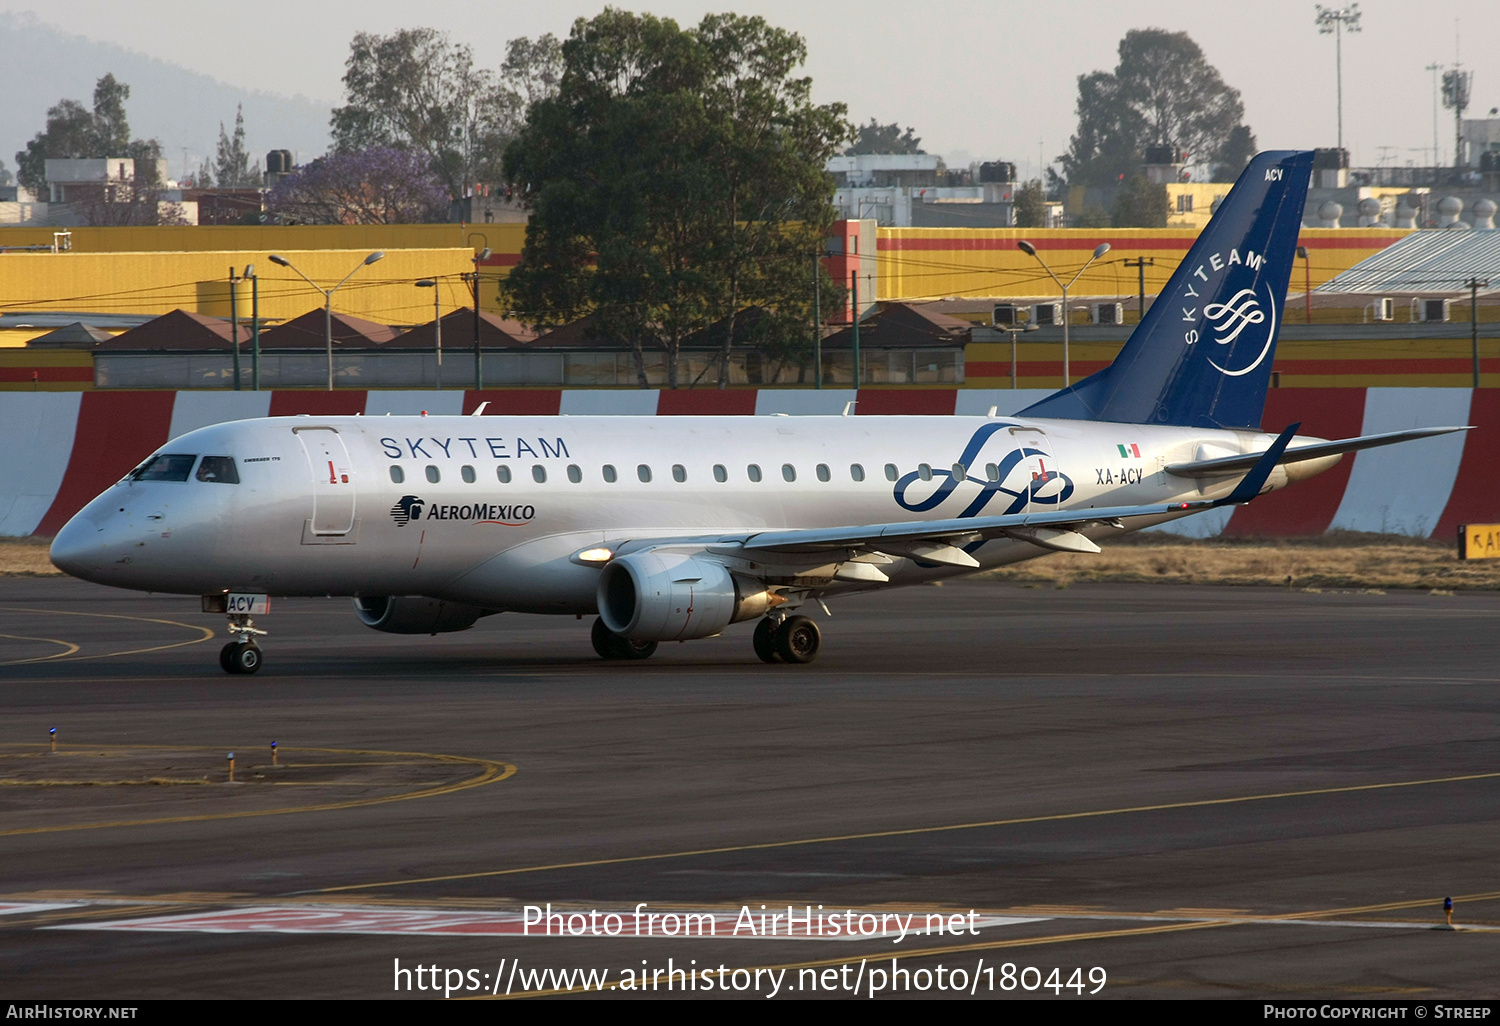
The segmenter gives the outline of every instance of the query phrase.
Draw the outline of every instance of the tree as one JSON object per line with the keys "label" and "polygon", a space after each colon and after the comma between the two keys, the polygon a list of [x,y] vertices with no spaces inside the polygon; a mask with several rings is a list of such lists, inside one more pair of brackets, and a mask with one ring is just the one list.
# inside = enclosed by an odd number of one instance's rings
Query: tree
{"label": "tree", "polygon": [[433,28],[400,30],[387,37],[359,32],[352,41],[344,78],[346,104],[331,113],[335,153],[357,153],[376,147],[398,147],[424,154],[454,200],[464,197],[472,184],[498,180],[504,147],[514,135],[528,105],[555,89],[560,56],[556,37],[511,40],[501,75],[475,66],[472,50]]}
{"label": "tree", "polygon": [[809,79],[790,76],[806,57],[802,38],[755,18],[712,14],[687,31],[670,20],[608,9],[591,20],[578,19],[562,49],[563,65],[557,94],[530,104],[524,126],[505,154],[506,179],[525,185],[532,212],[521,259],[504,285],[507,308],[532,324],[560,324],[592,314],[600,338],[631,349],[641,385],[645,387],[644,350],[666,351],[669,386],[677,387],[677,359],[683,339],[714,324],[724,325],[717,380],[727,381],[727,353],[737,335],[737,313],[749,305],[767,310],[754,335],[768,346],[809,337],[812,265],[834,216],[831,179],[822,166],[852,134],[841,105],[812,105]]}
{"label": "tree", "polygon": [[0,158],[0,186],[8,186],[12,184],[13,178],[12,172],[7,169],[4,161]]}
{"label": "tree", "polygon": [[1221,158],[1245,115],[1238,91],[1226,85],[1187,33],[1170,33],[1160,29],[1130,30],[1118,46],[1120,61],[1113,74],[1099,71],[1079,76],[1078,127],[1063,161],[1070,184],[1113,185],[1136,171],[1147,147],[1165,147],[1185,153],[1189,162],[1208,164]]}
{"label": "tree", "polygon": [[448,200],[443,184],[433,173],[423,155],[390,147],[378,147],[359,153],[333,154],[317,159],[280,180],[267,197],[267,211],[280,223],[301,224],[371,224],[428,223],[446,220]]}
{"label": "tree", "polygon": [[1016,227],[1044,227],[1046,220],[1045,193],[1040,179],[1034,179],[1025,183],[1015,190],[1014,206]]}
{"label": "tree", "polygon": [[246,188],[258,186],[258,175],[252,172],[250,158],[245,145],[245,135],[242,105],[238,105],[233,138],[227,135],[221,121],[215,166],[218,188]]}
{"label": "tree", "polygon": [[1232,131],[1224,143],[1215,154],[1211,180],[1218,182],[1234,182],[1258,151],[1257,138],[1246,125],[1238,125]]}
{"label": "tree", "polygon": [[903,133],[897,123],[880,124],[873,117],[868,124],[859,126],[855,144],[844,151],[844,155],[875,154],[922,154],[926,152],[920,148],[921,138],[914,135],[914,129],[908,126]]}
{"label": "tree", "polygon": [[132,139],[125,108],[131,89],[108,73],[96,81],[91,112],[76,101],[65,99],[48,110],[46,127],[29,142],[25,150],[16,154],[19,182],[38,196],[46,191],[45,163],[49,159],[94,159],[127,157],[133,161],[134,175],[111,196],[107,191],[80,204],[83,218],[87,224],[122,224],[145,225],[181,222],[181,208],[161,203],[162,180],[160,174],[161,146],[157,140]]}
{"label": "tree", "polygon": [[1136,174],[1129,178],[1117,194],[1112,217],[1113,227],[1154,228],[1165,228],[1168,214],[1168,197],[1165,185],[1152,183],[1143,174]]}

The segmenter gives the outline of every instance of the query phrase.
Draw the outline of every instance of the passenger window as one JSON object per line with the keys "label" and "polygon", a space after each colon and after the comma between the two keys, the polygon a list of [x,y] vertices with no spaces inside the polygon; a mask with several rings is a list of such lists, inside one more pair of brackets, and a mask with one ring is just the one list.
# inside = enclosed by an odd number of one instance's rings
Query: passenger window
{"label": "passenger window", "polygon": [[727,469],[722,465],[715,464],[713,468],[713,476],[716,482],[723,483],[727,482]]}
{"label": "passenger window", "polygon": [[507,484],[511,482],[512,476],[510,468],[504,464],[497,466],[497,478],[500,483]]}
{"label": "passenger window", "polygon": [[885,465],[884,472],[888,481],[894,482],[898,480],[899,474],[896,466],[889,463]]}
{"label": "passenger window", "polygon": [[827,464],[818,464],[816,467],[816,475],[819,481],[823,482],[827,482],[831,480],[831,474]]}
{"label": "passenger window", "polygon": [[865,478],[865,471],[861,464],[856,463],[850,465],[850,475],[852,480],[856,482],[862,482]]}
{"label": "passenger window", "polygon": [[998,482],[1000,479],[1000,472],[997,464],[990,463],[986,465],[985,471],[987,480],[991,482]]}
{"label": "passenger window", "polygon": [[427,465],[425,472],[426,479],[433,484],[439,483],[440,479],[440,473],[438,468],[434,465]]}
{"label": "passenger window", "polygon": [[781,469],[784,480],[788,482],[794,482],[796,479],[796,472],[794,467],[790,464],[784,464]]}
{"label": "passenger window", "polygon": [[238,484],[239,479],[234,460],[230,457],[224,456],[204,456],[200,464],[196,476],[197,480],[208,482]]}
{"label": "passenger window", "polygon": [[581,482],[582,477],[581,468],[576,465],[569,465],[567,469],[567,475],[570,482],[576,484]]}
{"label": "passenger window", "polygon": [[189,474],[196,459],[196,455],[182,455],[160,454],[152,457],[130,474],[129,479],[135,481],[169,481],[184,482],[188,480]]}
{"label": "passenger window", "polygon": [[954,481],[958,482],[962,482],[966,480],[967,474],[965,469],[961,464],[955,463],[951,469],[951,474]]}
{"label": "passenger window", "polygon": [[923,481],[932,481],[932,470],[929,464],[925,463],[921,463],[918,467],[918,476]]}
{"label": "passenger window", "polygon": [[652,478],[652,472],[648,465],[642,464],[637,467],[638,478],[643,483],[649,483]]}
{"label": "passenger window", "polygon": [[391,465],[389,469],[389,475],[392,482],[398,484],[404,483],[405,477],[403,468],[397,465]]}
{"label": "passenger window", "polygon": [[683,465],[678,464],[672,466],[672,475],[674,480],[678,483],[684,483],[686,480],[686,471]]}
{"label": "passenger window", "polygon": [[532,474],[533,478],[536,483],[545,483],[547,479],[547,475],[545,467],[541,465],[534,465],[532,469]]}
{"label": "passenger window", "polygon": [[604,465],[602,469],[603,480],[607,483],[615,483],[618,478],[616,468],[612,465]]}
{"label": "passenger window", "polygon": [[747,473],[748,479],[752,482],[760,482],[762,478],[761,468],[755,464],[751,464],[747,466]]}
{"label": "passenger window", "polygon": [[461,475],[462,479],[465,483],[472,484],[476,482],[476,473],[474,467],[470,465],[464,465],[461,469]]}

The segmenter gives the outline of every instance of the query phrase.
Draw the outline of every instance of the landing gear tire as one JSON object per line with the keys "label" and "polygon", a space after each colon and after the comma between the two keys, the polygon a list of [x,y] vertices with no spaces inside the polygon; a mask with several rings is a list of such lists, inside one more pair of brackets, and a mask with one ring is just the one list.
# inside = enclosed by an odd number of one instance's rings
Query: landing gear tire
{"label": "landing gear tire", "polygon": [[636,642],[612,633],[600,618],[595,621],[591,630],[591,641],[597,654],[605,660],[636,660],[648,658],[655,652],[658,646],[654,641]]}
{"label": "landing gear tire", "polygon": [[802,616],[788,616],[775,633],[775,646],[777,654],[787,663],[798,664],[810,663],[816,659],[821,642],[821,634],[815,622],[809,618]]}
{"label": "landing gear tire", "polygon": [[756,626],[753,637],[753,645],[756,655],[764,662],[770,664],[778,663],[782,661],[776,646],[777,623],[769,618],[761,620]]}
{"label": "landing gear tire", "polygon": [[232,674],[252,674],[258,671],[262,663],[261,651],[254,643],[232,642],[222,648],[220,654],[220,663],[225,672]]}

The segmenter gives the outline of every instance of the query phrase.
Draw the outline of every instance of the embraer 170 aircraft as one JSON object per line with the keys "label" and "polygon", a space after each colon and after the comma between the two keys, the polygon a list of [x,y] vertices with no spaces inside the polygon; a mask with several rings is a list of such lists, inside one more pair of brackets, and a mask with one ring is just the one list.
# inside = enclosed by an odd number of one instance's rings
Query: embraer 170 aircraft
{"label": "embraer 170 aircraft", "polygon": [[753,650],[765,662],[810,663],[821,645],[818,626],[798,610],[829,597],[950,577],[1059,551],[1098,552],[1096,540],[1255,497],[1330,468],[1344,452],[1461,429],[1433,428],[1335,441],[1261,433],[1260,422],[1310,174],[1310,152],[1268,152],[1253,159],[1112,365],[1011,417],[284,417],[219,424],[177,437],[71,519],[53,540],[51,560],[73,576],[124,588],[202,595],[206,611],[227,613],[233,638],[219,660],[228,673],[254,673],[262,659],[252,618],[267,610],[268,596],[350,595],[360,620],[376,630],[410,634],[461,631],[493,612],[595,614],[592,643],[603,659],[645,659],[662,642],[711,637],[736,622],[754,619]]}

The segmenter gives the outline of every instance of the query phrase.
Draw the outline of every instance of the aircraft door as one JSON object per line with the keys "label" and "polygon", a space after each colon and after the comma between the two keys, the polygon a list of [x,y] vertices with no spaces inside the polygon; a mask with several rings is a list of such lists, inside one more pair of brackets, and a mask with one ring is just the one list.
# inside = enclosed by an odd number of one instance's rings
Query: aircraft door
{"label": "aircraft door", "polygon": [[315,537],[334,537],[348,535],[355,523],[355,485],[352,463],[342,438],[335,429],[327,427],[307,427],[293,429],[305,451],[310,467],[313,498],[313,510],[307,533]]}
{"label": "aircraft door", "polygon": [[1030,512],[1055,509],[1063,486],[1063,481],[1046,435],[1040,430],[1029,428],[1011,428],[1012,444],[1026,452],[1017,471],[1020,484],[1029,488],[1030,497],[1025,511]]}

